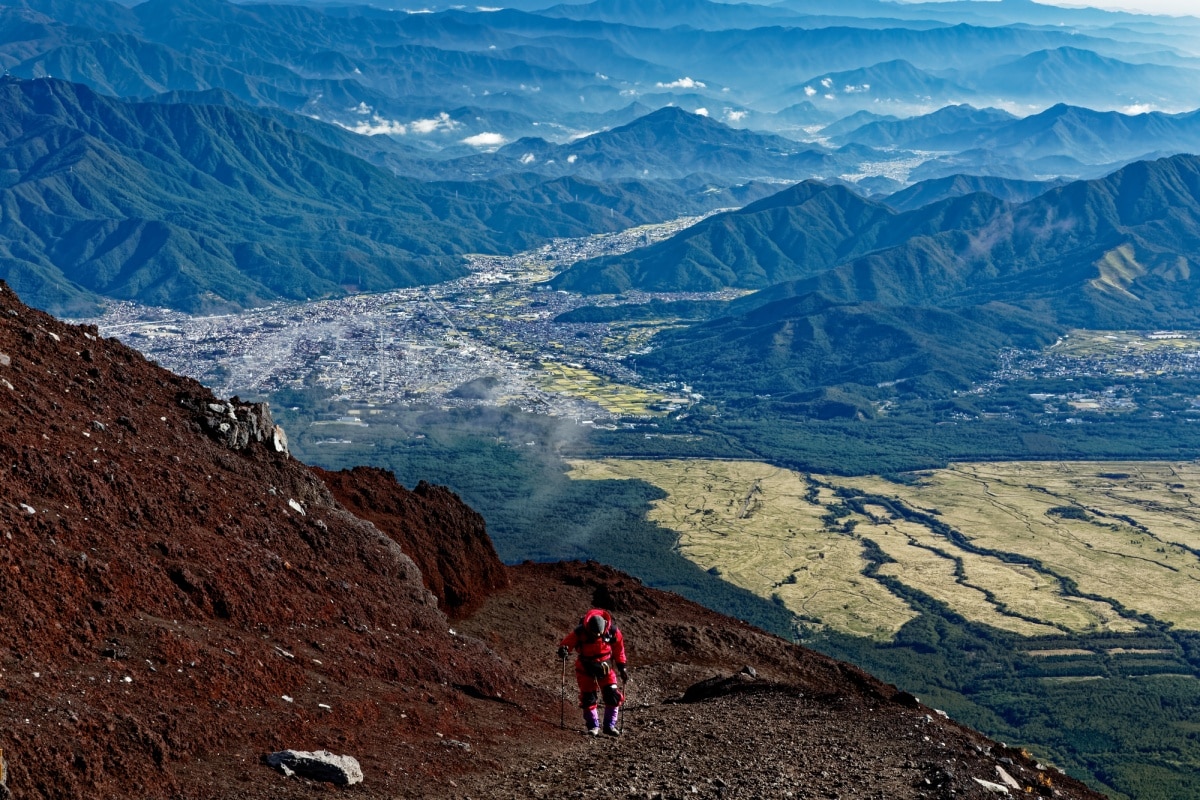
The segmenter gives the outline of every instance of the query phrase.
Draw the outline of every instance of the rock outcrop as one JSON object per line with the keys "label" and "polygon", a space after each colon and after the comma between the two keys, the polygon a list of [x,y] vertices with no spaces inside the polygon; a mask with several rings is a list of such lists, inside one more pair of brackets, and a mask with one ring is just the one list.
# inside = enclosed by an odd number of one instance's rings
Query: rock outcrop
{"label": "rock outcrop", "polygon": [[370,521],[401,546],[420,568],[426,586],[438,599],[443,610],[453,618],[468,616],[493,592],[508,585],[507,574],[487,533],[483,518],[467,506],[450,490],[421,481],[411,492],[398,484],[393,473],[375,468],[360,467],[335,473],[312,468],[345,507],[360,517]]}
{"label": "rock outcrop", "polygon": [[192,395],[180,396],[180,404],[194,413],[207,434],[231,450],[244,450],[252,443],[267,443],[274,452],[289,455],[287,435],[282,428],[275,424],[267,403],[246,403],[235,397],[225,402],[216,402]]}

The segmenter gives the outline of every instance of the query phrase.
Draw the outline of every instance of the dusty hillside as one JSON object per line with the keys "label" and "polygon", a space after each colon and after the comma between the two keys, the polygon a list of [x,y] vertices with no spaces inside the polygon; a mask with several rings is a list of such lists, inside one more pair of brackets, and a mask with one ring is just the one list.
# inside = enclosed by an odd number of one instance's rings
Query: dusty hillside
{"label": "dusty hillside", "polygon": [[[856,670],[830,661],[597,565],[525,565],[505,570],[498,562],[478,516],[446,490],[423,486],[410,493],[377,469],[328,475],[291,460],[265,409],[219,400],[193,381],[166,373],[123,345],[27,308],[0,283],[0,748],[8,765],[7,786],[17,798],[300,798],[337,790],[359,798],[584,796],[859,797],[991,797],[973,778],[997,781],[999,764],[1036,794],[1074,798],[1095,797],[1077,784],[944,719]],[[553,644],[591,603],[611,608],[628,634],[633,670],[625,737],[594,742],[579,735],[573,707],[559,729],[561,667]],[[262,755],[285,747],[351,754],[362,762],[365,783],[342,791],[279,774],[261,764]],[[672,703],[698,681],[736,673],[746,665],[754,671],[696,692],[697,703]]]}
{"label": "dusty hillside", "polygon": [[[521,698],[523,691],[511,669],[478,643],[454,636],[412,560],[376,528],[346,512],[311,470],[276,450],[270,428],[259,418],[263,442],[250,438],[252,409],[240,409],[237,421],[200,384],[162,371],[135,352],[88,329],[67,326],[20,304],[10,289],[0,285],[0,526],[5,540],[0,552],[0,745],[10,766],[9,783],[17,797],[252,797],[256,786],[306,793],[258,765],[259,756],[272,750],[325,748],[358,756],[376,791],[444,770],[465,759],[441,739],[460,737],[481,697]],[[431,522],[477,517],[448,492],[410,493],[393,484],[397,497],[383,498],[413,541],[436,541],[444,535]],[[251,441],[236,451],[217,438],[235,439],[239,430]],[[502,568],[493,554],[477,566],[485,574]],[[483,536],[481,523],[462,533]]]}

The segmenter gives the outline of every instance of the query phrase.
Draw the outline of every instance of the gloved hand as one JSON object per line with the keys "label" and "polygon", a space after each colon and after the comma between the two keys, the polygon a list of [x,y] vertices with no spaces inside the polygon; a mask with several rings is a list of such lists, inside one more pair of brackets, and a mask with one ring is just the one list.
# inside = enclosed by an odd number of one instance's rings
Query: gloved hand
{"label": "gloved hand", "polygon": [[559,659],[565,660],[570,652],[568,648],[564,645],[560,645],[557,651],[557,655]]}
{"label": "gloved hand", "polygon": [[627,668],[625,664],[618,664],[617,669],[622,682],[628,681],[629,677]]}

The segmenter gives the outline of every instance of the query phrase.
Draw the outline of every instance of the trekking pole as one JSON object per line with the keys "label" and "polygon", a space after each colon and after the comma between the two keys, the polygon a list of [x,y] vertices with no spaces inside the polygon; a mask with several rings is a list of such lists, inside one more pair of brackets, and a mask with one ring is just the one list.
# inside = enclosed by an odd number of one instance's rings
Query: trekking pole
{"label": "trekking pole", "polygon": [[632,681],[631,675],[623,682],[622,689],[622,701],[621,705],[625,708],[622,717],[621,731],[623,732],[628,722],[630,705],[629,704],[629,692]]}
{"label": "trekking pole", "polygon": [[560,686],[560,728],[565,730],[565,680],[567,659],[565,655],[562,659],[562,676]]}

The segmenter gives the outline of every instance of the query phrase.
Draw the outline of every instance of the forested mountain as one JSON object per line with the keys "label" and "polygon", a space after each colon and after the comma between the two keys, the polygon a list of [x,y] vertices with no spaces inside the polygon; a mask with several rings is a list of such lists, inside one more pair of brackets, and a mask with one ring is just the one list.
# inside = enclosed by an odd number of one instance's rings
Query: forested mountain
{"label": "forested mountain", "polygon": [[963,175],[954,175],[943,178],[923,181],[883,198],[882,202],[899,211],[910,211],[946,199],[981,192],[986,193],[1010,203],[1023,203],[1065,183],[1067,181],[1024,181],[985,176]]}
{"label": "forested mountain", "polygon": [[915,236],[930,235],[949,229],[985,225],[1007,212],[1005,203],[987,194],[952,199],[900,215],[883,203],[865,199],[842,185],[808,181],[741,209],[709,218],[668,240],[631,253],[581,262],[554,279],[556,287],[599,293],[639,289],[649,291],[714,291],[726,288],[762,288],[785,281],[819,274],[846,260],[882,248],[899,244]]}
{"label": "forested mountain", "polygon": [[[558,286],[617,293],[632,288],[654,291],[691,291],[725,287],[768,288],[728,304],[724,311],[702,310],[719,319],[661,335],[639,363],[656,373],[677,374],[705,389],[723,394],[804,392],[844,383],[872,385],[899,380],[916,381],[940,392],[962,387],[993,369],[1001,347],[1043,345],[1068,327],[1150,327],[1200,324],[1200,284],[1193,278],[1200,241],[1200,157],[1182,156],[1132,165],[1106,178],[1058,187],[1011,187],[1042,192],[1018,206],[981,191],[923,204],[910,194],[915,210],[900,213],[839,187],[807,182],[734,212],[713,217],[665,242],[628,255],[581,263],[558,277]],[[988,182],[962,178],[961,189],[985,189]],[[920,188],[940,196],[957,192],[949,186]]]}
{"label": "forested mountain", "polygon": [[8,78],[0,82],[0,241],[3,245],[0,275],[46,308],[81,311],[101,295],[195,310],[253,305],[277,298],[303,299],[341,293],[348,286],[376,290],[439,281],[464,274],[461,254],[525,248],[548,237],[580,235],[668,217],[691,205],[693,211],[739,200],[683,184],[587,184],[571,180],[509,179],[503,182],[427,184],[401,178],[263,117],[227,106],[125,102],[106,98],[78,85],[49,80],[24,81]]}
{"label": "forested mountain", "polygon": [[831,402],[829,388],[848,384],[867,387],[903,381],[906,390],[941,395],[953,389],[965,388],[996,367],[998,351],[1006,347],[1037,347],[1053,342],[1058,330],[1045,320],[1001,306],[956,310],[865,302],[838,302],[817,293],[809,293],[691,327],[658,335],[653,352],[638,358],[638,365],[656,374],[679,374],[706,392],[730,399],[752,395],[797,396],[793,401],[808,404],[806,411],[813,416],[852,416],[869,412],[870,406],[845,394],[841,403]]}

